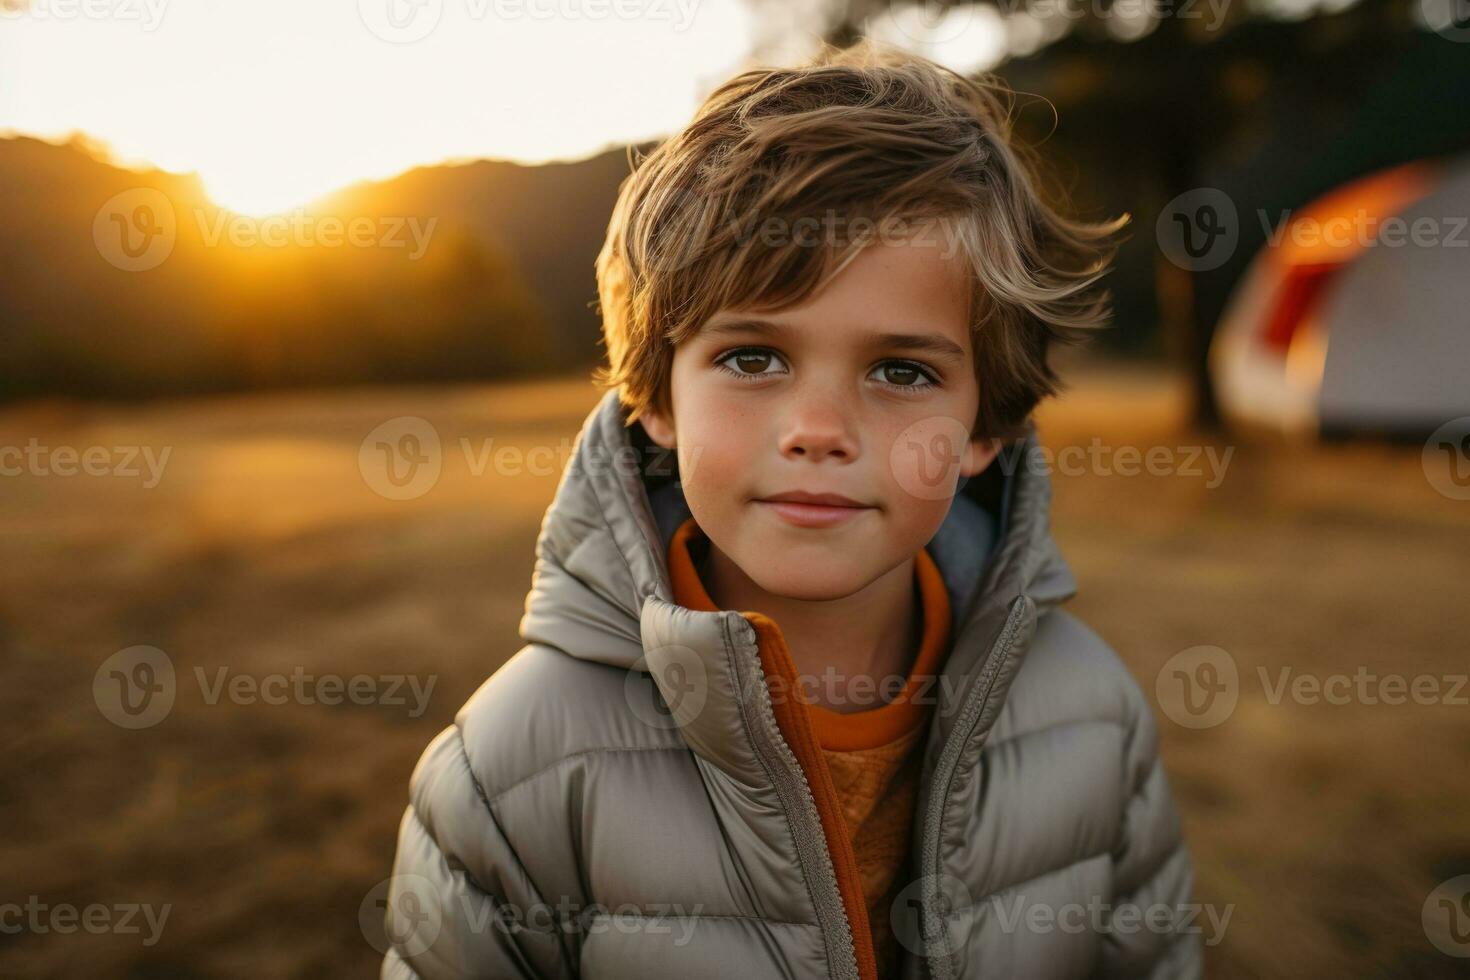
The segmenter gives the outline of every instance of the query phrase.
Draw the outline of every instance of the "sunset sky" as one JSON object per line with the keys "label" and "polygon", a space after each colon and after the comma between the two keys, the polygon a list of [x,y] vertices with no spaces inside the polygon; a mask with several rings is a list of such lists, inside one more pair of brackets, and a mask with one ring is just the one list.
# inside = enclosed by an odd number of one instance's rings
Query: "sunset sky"
{"label": "sunset sky", "polygon": [[[0,0],[0,136],[21,134],[59,140],[79,131],[107,145],[118,163],[200,174],[211,197],[234,210],[257,214],[287,210],[357,180],[390,177],[414,165],[493,157],[529,163],[586,157],[609,146],[658,137],[680,128],[709,90],[762,52],[759,63],[788,62],[809,56],[823,27],[824,0],[595,0]],[[1034,7],[1012,1],[1003,16],[989,4],[966,4],[942,10],[894,1],[867,32],[966,72],[993,68],[1010,56],[1029,54],[1064,35],[1070,26],[1063,0]],[[1119,40],[1137,39],[1156,26],[1147,4],[1122,4],[1106,25]],[[1354,0],[1253,0],[1280,16],[1344,7]],[[1201,1],[1201,17],[1228,0]]]}
{"label": "sunset sky", "polygon": [[358,179],[387,177],[417,164],[486,157],[534,162],[584,157],[608,145],[656,136],[684,122],[708,89],[738,68],[753,43],[751,16],[739,0],[639,0],[643,16],[602,18],[553,16],[561,0],[433,0],[31,0],[31,9],[17,11],[17,0],[0,0],[0,132],[60,139],[77,130],[109,144],[119,162],[201,174],[211,197],[236,210],[258,213],[288,209]]}

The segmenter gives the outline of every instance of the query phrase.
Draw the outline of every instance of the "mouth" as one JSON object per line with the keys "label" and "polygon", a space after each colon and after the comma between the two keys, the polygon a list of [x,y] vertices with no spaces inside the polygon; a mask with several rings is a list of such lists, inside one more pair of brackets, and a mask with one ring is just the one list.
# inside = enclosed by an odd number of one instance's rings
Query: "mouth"
{"label": "mouth", "polygon": [[839,494],[790,491],[763,498],[758,498],[753,501],[788,523],[798,527],[815,528],[824,528],[842,525],[875,508]]}

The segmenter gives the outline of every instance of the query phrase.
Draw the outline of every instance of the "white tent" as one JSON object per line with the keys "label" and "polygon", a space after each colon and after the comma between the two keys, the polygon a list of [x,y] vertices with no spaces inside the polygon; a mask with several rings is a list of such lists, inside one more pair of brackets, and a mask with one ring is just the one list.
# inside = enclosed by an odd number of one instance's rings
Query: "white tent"
{"label": "white tent", "polygon": [[1451,419],[1470,415],[1470,161],[1421,161],[1352,182],[1303,208],[1282,225],[1252,262],[1225,311],[1211,351],[1210,368],[1222,411],[1231,422],[1289,432],[1327,434],[1364,431],[1422,436]]}

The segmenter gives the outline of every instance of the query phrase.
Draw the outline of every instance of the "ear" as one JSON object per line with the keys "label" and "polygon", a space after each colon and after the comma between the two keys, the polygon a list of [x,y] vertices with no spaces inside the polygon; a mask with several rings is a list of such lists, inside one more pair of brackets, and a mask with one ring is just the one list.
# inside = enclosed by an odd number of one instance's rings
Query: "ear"
{"label": "ear", "polygon": [[980,437],[967,442],[961,461],[961,476],[965,478],[972,477],[982,472],[994,461],[1000,450],[1002,443],[1000,439]]}
{"label": "ear", "polygon": [[666,449],[675,449],[675,430],[670,420],[653,408],[649,408],[640,415],[638,420],[654,443]]}

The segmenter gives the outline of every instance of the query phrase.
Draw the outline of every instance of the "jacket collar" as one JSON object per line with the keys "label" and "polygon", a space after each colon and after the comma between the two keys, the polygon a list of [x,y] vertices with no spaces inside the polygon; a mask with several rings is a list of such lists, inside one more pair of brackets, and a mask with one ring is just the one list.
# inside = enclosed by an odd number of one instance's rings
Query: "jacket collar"
{"label": "jacket collar", "polygon": [[[855,713],[843,713],[805,698],[805,691],[798,687],[795,694],[808,703],[810,720],[820,745],[827,750],[846,751],[878,748],[903,736],[925,719],[927,702],[921,695],[928,690],[924,678],[935,675],[949,649],[949,632],[952,627],[950,602],[942,575],[925,547],[915,557],[913,585],[921,628],[918,648],[908,670],[907,682],[890,701]],[[720,609],[705,588],[695,557],[696,549],[707,555],[710,542],[691,516],[678,527],[668,548],[667,558],[676,604],[691,609],[715,612]],[[780,624],[772,624],[779,633]]]}

